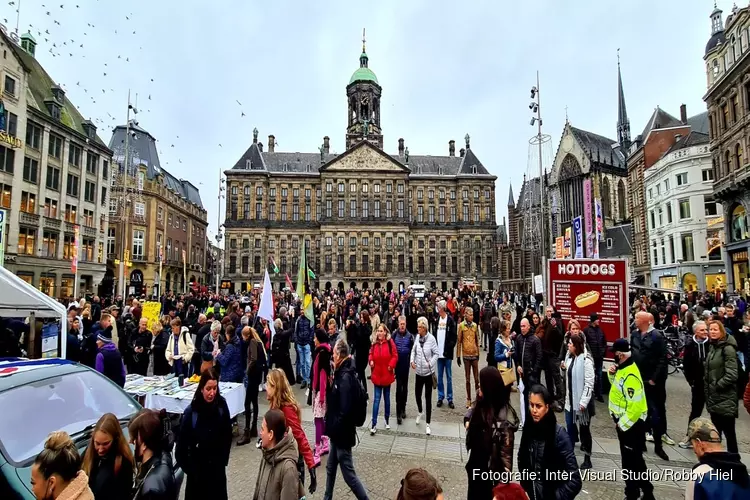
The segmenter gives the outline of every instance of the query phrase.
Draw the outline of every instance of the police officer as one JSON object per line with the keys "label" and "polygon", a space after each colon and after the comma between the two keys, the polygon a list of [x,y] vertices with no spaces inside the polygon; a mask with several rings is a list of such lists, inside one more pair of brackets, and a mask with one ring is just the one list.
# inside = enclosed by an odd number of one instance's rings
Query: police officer
{"label": "police officer", "polygon": [[[620,447],[623,473],[627,474],[644,475],[648,470],[642,454],[645,444],[645,423],[648,413],[647,405],[643,381],[639,370],[631,357],[631,350],[627,339],[622,338],[615,341],[612,348],[616,363],[609,368],[608,375],[611,386],[609,396],[609,411],[615,423]],[[639,499],[642,491],[644,500],[654,500],[653,486],[647,478],[626,476],[625,483],[626,499]]]}

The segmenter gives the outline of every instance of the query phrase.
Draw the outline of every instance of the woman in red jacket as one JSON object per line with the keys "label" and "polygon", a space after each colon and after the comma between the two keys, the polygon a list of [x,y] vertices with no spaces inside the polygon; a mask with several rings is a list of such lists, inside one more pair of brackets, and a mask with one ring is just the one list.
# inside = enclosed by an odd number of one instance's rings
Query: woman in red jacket
{"label": "woman in red jacket", "polygon": [[397,349],[384,323],[381,323],[378,327],[375,334],[375,341],[371,347],[369,355],[369,364],[371,368],[371,379],[374,386],[374,395],[372,415],[372,424],[370,430],[371,435],[375,435],[381,395],[385,400],[385,415],[386,429],[390,429],[389,421],[390,413],[390,389],[395,380],[395,370],[398,359],[398,354]]}
{"label": "woman in red jacket", "polygon": [[279,368],[274,368],[269,371],[267,378],[267,398],[270,408],[281,410],[284,414],[287,426],[295,438],[300,454],[298,462],[298,469],[300,473],[300,480],[304,485],[304,464],[308,468],[311,478],[310,491],[312,495],[317,487],[316,473],[315,469],[320,465],[320,458],[314,456],[308,440],[301,426],[301,409],[295,399],[290,385],[283,370]]}

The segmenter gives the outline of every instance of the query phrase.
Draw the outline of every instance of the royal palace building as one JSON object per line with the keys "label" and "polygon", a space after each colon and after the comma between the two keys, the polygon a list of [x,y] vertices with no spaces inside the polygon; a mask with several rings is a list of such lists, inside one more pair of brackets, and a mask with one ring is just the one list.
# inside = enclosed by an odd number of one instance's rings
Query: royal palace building
{"label": "royal palace building", "polygon": [[495,194],[495,176],[491,175],[472,150],[468,133],[457,155],[454,141],[449,141],[448,156],[411,155],[400,138],[396,155],[384,151],[381,111],[382,88],[370,66],[364,45],[359,68],[354,72],[346,89],[348,112],[344,153],[332,154],[328,135],[317,153],[277,152],[274,135],[269,136],[266,150],[254,129],[252,144],[233,167],[226,171],[227,191],[224,280],[230,280],[236,292],[262,282],[265,269],[280,271],[271,278],[275,287],[285,287],[286,275],[295,283],[302,245],[306,245],[308,265],[315,275],[314,286],[326,289],[371,288],[401,289],[415,282],[442,289],[457,287],[461,278],[471,278],[485,289],[497,286]]}

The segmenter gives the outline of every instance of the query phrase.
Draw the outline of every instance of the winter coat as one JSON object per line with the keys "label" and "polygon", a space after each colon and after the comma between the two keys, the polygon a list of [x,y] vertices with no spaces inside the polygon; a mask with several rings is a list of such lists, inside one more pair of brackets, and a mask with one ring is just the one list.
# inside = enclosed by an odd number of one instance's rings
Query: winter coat
{"label": "winter coat", "polygon": [[152,350],[154,362],[154,375],[169,375],[171,371],[169,364],[166,358],[166,351],[170,335],[171,337],[171,330],[167,327],[154,337],[152,344]]}
{"label": "winter coat", "polygon": [[294,334],[296,343],[298,345],[312,345],[314,338],[314,327],[306,316],[302,315],[297,320],[295,324],[295,330]]}
{"label": "winter coat", "polygon": [[542,353],[545,358],[554,359],[564,359],[565,355],[563,351],[567,348],[563,344],[564,333],[563,332],[562,321],[555,319],[556,324],[553,327],[551,320],[547,320],[545,317],[538,327],[534,328],[532,319],[532,329],[537,331],[541,328],[542,333],[540,338],[542,346]]}
{"label": "winter coat", "polygon": [[295,440],[288,431],[272,449],[262,451],[263,455],[257,477],[253,500],[298,500],[304,497],[305,493],[301,484],[297,466],[298,452]]}
{"label": "winter coat", "polygon": [[393,384],[395,380],[395,371],[399,357],[396,346],[393,340],[389,337],[386,339],[376,341],[372,346],[369,355],[369,363],[371,363],[371,377],[373,385],[381,387],[387,387]]}
{"label": "winter coat", "polygon": [[402,336],[401,332],[396,328],[391,335],[391,338],[397,348],[398,356],[398,360],[396,368],[396,373],[401,376],[405,375],[408,376],[410,365],[410,360],[412,348],[415,340],[413,335],[407,329]]}
{"label": "winter coat", "polygon": [[683,373],[689,385],[702,391],[704,387],[705,371],[705,363],[710,347],[710,341],[707,336],[702,343],[693,335],[686,340],[683,355]]}
{"label": "winter coat", "polygon": [[75,362],[81,362],[81,343],[78,339],[77,332],[69,331],[67,333],[66,358],[67,360]]}
{"label": "winter coat", "polygon": [[[702,474],[702,480],[696,482],[688,480],[685,493],[685,500],[692,500],[717,499],[730,500],[750,498],[750,478],[746,467],[741,461],[739,454],[721,451],[706,453],[699,459],[699,463],[693,467],[693,471],[700,478]],[[721,472],[722,478],[717,474],[711,474],[713,470]]]}
{"label": "winter coat", "polygon": [[327,343],[319,345],[314,352],[313,370],[311,378],[312,392],[320,394],[320,401],[321,405],[325,405],[327,390],[330,384],[331,375],[333,374],[332,361],[332,353],[331,346]]}
{"label": "winter coat", "polygon": [[58,496],[56,500],[95,500],[94,494],[89,487],[89,480],[85,472],[79,471],[76,476]]}
{"label": "winter coat", "polygon": [[[521,485],[531,499],[542,500],[572,500],[582,490],[582,482],[572,444],[566,430],[556,423],[554,414],[551,410],[539,423],[534,422],[532,418],[527,418],[518,453],[518,472],[537,473],[537,480],[522,480]],[[571,474],[567,480],[556,480],[546,477],[547,472],[557,472],[565,471]]]}
{"label": "winter coat", "polygon": [[325,433],[338,448],[352,448],[356,443],[356,426],[352,418],[352,407],[354,391],[359,383],[353,361],[351,357],[342,361],[338,368],[334,371],[333,382],[327,396],[327,401],[325,421]]}
{"label": "winter coat", "polygon": [[193,361],[199,365],[202,359],[202,351],[203,341],[205,337],[210,335],[211,322],[207,322],[202,325],[197,325],[197,329],[195,339],[196,352],[195,352],[193,357]]}
{"label": "winter coat", "polygon": [[[507,345],[502,337],[498,336],[494,342],[494,355],[493,359],[496,364],[503,363],[500,367],[507,368],[512,367],[512,360],[511,347]],[[510,341],[512,345],[512,341]]]}
{"label": "winter coat", "polygon": [[253,337],[251,337],[248,344],[247,363],[246,371],[248,378],[260,373],[267,363],[266,360],[266,354],[261,342]]}
{"label": "winter coat", "polygon": [[232,341],[226,343],[223,349],[216,357],[216,362],[220,367],[220,381],[225,382],[232,382],[239,383],[243,381],[245,372],[245,368],[242,364],[242,359],[240,343],[240,339],[235,336]]}
{"label": "winter coat", "polygon": [[359,325],[355,341],[353,354],[355,361],[357,372],[364,372],[368,364],[371,342],[372,328],[368,321],[368,323]]}
{"label": "winter coat", "polygon": [[523,368],[523,375],[524,385],[527,386],[526,382],[531,384],[540,382],[540,378],[542,359],[541,341],[532,331],[527,335],[516,335],[516,346],[514,356],[515,365]]}
{"label": "winter coat", "polygon": [[705,383],[706,405],[710,413],[725,416],[738,417],[737,383],[739,370],[736,340],[731,336],[727,335],[725,339],[711,344],[705,366]]}
{"label": "winter coat", "polygon": [[479,346],[481,333],[478,323],[473,322],[469,325],[465,320],[458,325],[457,340],[457,349],[456,353],[457,357],[478,357],[480,352]]}
{"label": "winter coat", "polygon": [[[115,450],[111,448],[109,453],[104,457],[100,458],[95,455],[91,468],[88,482],[94,496],[101,499],[124,500],[131,500],[134,475],[134,470],[133,465],[122,457],[117,458]],[[116,460],[120,464],[116,466]]]}
{"label": "winter coat", "polygon": [[748,413],[750,413],[750,381],[746,386],[743,396],[743,402],[744,406]]}
{"label": "winter coat", "polygon": [[[183,364],[190,362],[195,351],[195,349],[191,337],[187,332],[187,328],[183,327],[183,331],[179,335],[179,341],[178,351],[182,358]],[[172,333],[169,338],[165,355],[167,360],[172,367],[174,364],[174,345],[175,337]]]}
{"label": "winter coat", "polygon": [[96,371],[100,372],[121,387],[124,387],[126,372],[122,357],[113,342],[105,343],[100,349],[96,357],[95,367]]}
{"label": "winter coat", "polygon": [[637,330],[631,334],[630,342],[632,357],[638,368],[641,373],[644,383],[648,383],[649,380],[664,383],[667,377],[667,350],[663,332],[654,329],[644,334]]}
{"label": "winter coat", "polygon": [[[515,433],[518,429],[519,419],[513,408],[509,403],[505,408],[501,408],[493,422],[489,423],[484,420],[483,415],[475,415],[476,409],[476,401],[464,418],[464,424],[469,423],[466,433],[466,447],[470,454],[465,467],[467,471],[469,483],[467,498],[475,498],[488,499],[493,498],[492,490],[499,481],[489,481],[474,478],[473,471],[476,469],[484,471],[491,469],[492,464],[500,464],[509,471],[513,471],[514,461],[514,445]],[[500,433],[498,440],[501,444],[498,456],[493,456],[493,427],[497,429]]]}
{"label": "winter coat", "polygon": [[186,500],[208,498],[227,499],[225,469],[228,464],[232,440],[232,427],[229,410],[226,401],[221,395],[217,395],[212,405],[196,399],[186,408],[182,416],[175,451],[177,463],[187,475],[187,480],[185,496]]}
{"label": "winter coat", "polygon": [[[446,324],[446,329],[445,340],[442,354],[445,359],[453,360],[456,347],[458,341],[457,334],[457,327],[456,323],[448,313],[446,316],[447,323]],[[436,320],[436,326],[440,319],[439,316]],[[437,335],[437,325],[434,333]]]}
{"label": "winter coat", "polygon": [[[587,408],[591,400],[593,393],[595,378],[595,372],[593,359],[584,353],[573,358],[569,352],[564,361],[566,369],[564,375],[566,390],[565,404],[564,408],[566,411],[576,413],[580,411],[580,406]],[[571,384],[568,383],[568,376],[571,375]]]}
{"label": "winter coat", "polygon": [[132,500],[175,500],[179,492],[179,485],[175,479],[174,474],[174,469],[171,456],[169,452],[165,450],[159,455],[155,455],[141,466],[140,471],[145,477],[140,475],[135,478],[136,493]]}
{"label": "winter coat", "polygon": [[[202,361],[214,361],[213,354],[215,344],[212,335],[209,333],[202,338],[200,346],[200,353]],[[217,340],[218,346],[220,350],[224,348],[224,338],[221,332],[218,333]]]}
{"label": "winter coat", "polygon": [[588,325],[584,330],[584,333],[589,350],[594,360],[603,360],[607,349],[607,342],[603,331],[600,326],[593,327]]}
{"label": "winter coat", "polygon": [[437,374],[437,363],[439,356],[439,352],[437,342],[431,333],[426,333],[424,337],[418,335],[413,347],[411,355],[410,362],[416,364],[416,374],[420,376],[429,376],[434,373]]}
{"label": "winter coat", "polygon": [[292,405],[284,405],[281,409],[285,417],[288,430],[288,434],[292,434],[296,442],[296,447],[299,451],[299,455],[301,455],[308,469],[311,469],[315,467],[313,453],[304,431],[302,428],[300,418],[297,413],[297,411]]}

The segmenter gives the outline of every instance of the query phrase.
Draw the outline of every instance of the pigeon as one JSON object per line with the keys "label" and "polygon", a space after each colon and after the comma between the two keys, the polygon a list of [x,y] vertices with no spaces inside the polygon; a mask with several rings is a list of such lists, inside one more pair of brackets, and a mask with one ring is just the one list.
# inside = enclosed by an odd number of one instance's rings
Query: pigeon
{"label": "pigeon", "polygon": [[238,105],[242,106],[242,104],[237,100],[235,101],[239,104]]}
{"label": "pigeon", "polygon": [[245,117],[246,116],[244,112],[242,112],[241,115],[241,117]]}
{"label": "pigeon", "polygon": [[151,100],[151,96],[149,93],[148,98],[148,100]]}

